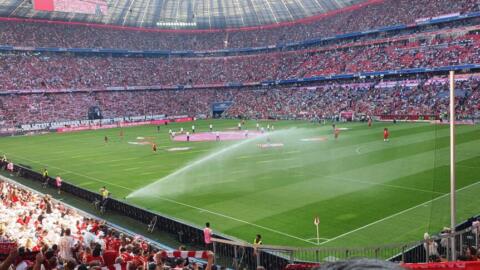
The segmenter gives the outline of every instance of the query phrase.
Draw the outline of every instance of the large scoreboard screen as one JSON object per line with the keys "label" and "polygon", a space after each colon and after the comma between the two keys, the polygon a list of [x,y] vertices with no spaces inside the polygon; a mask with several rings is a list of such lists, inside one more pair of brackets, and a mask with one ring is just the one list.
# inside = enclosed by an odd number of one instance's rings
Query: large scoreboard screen
{"label": "large scoreboard screen", "polygon": [[33,3],[34,9],[38,11],[52,11],[74,13],[90,14],[99,15],[106,15],[108,11],[108,5],[106,0],[34,0]]}

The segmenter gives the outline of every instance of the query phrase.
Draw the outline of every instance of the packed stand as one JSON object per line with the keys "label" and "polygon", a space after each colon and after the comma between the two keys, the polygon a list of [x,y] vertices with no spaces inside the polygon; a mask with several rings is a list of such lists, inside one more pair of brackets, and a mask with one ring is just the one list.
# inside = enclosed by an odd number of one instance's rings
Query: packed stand
{"label": "packed stand", "polygon": [[334,47],[319,50],[272,53],[244,56],[193,58],[113,57],[101,56],[86,56],[63,54],[43,54],[24,52],[0,54],[0,90],[37,89],[104,89],[108,87],[143,86],[208,85],[216,84],[257,82],[293,78],[303,78],[315,76],[374,71],[397,70],[409,68],[424,68],[466,64],[478,64],[480,57],[480,35],[470,34],[463,36],[438,38],[422,42],[397,41],[393,43],[367,45],[338,49]]}
{"label": "packed stand", "polygon": [[0,181],[0,240],[3,249],[8,245],[10,249],[10,254],[0,265],[2,270],[12,265],[18,269],[31,269],[38,270],[61,269],[69,270],[106,269],[140,270],[187,269],[212,269],[212,253],[205,252],[209,262],[206,268],[201,267],[201,263],[194,263],[184,259],[173,260],[166,257],[167,252],[158,250],[139,237],[134,238],[109,228],[100,221],[83,217],[82,215],[60,203],[56,203],[47,195],[36,194],[4,181]]}
{"label": "packed stand", "polygon": [[105,48],[147,50],[214,50],[228,48],[236,48],[264,46],[295,41],[301,41],[305,39],[332,36],[338,34],[360,31],[393,25],[414,23],[418,19],[427,18],[454,13],[466,13],[480,10],[478,0],[380,0],[364,6],[331,12],[315,20],[274,27],[259,27],[252,30],[216,30],[204,32],[186,31],[182,32],[166,31],[156,31],[151,29],[127,30],[112,27],[98,26],[67,25],[55,23],[44,23],[4,21],[0,22],[0,44],[5,45],[43,47],[86,48]]}
{"label": "packed stand", "polygon": [[[216,102],[233,101],[233,105],[223,114],[228,117],[306,119],[332,117],[343,111],[352,111],[358,114],[373,115],[439,115],[448,111],[448,83],[445,78],[439,80],[432,77],[407,81],[397,78],[391,80],[333,82],[327,82],[309,86],[259,87],[170,90],[142,90],[83,92],[79,91],[58,93],[15,94],[3,96],[0,102],[0,121],[4,120],[12,126],[27,124],[85,119],[90,106],[98,106],[101,110],[104,118],[147,115],[211,115],[211,105]],[[480,109],[480,93],[479,76],[475,75],[463,81],[457,81],[459,105],[457,113],[460,118],[467,118],[477,114]]]}

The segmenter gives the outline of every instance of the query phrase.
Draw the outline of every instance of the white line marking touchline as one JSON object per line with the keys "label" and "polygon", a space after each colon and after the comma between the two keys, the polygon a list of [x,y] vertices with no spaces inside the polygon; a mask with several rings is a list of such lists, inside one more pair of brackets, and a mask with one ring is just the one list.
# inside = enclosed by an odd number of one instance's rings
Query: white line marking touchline
{"label": "white line marking touchline", "polygon": [[[378,220],[355,229],[342,234],[332,238],[324,242],[320,243],[320,245],[322,245],[340,238],[366,228],[384,221],[402,214],[432,202],[443,198],[450,195],[450,193],[446,193],[431,200],[423,202],[417,205],[401,211],[391,215]],[[480,183],[480,182],[476,182],[456,190],[458,192],[469,188]]]}
{"label": "white line marking touchline", "polygon": [[[190,205],[170,199],[157,196],[153,196],[159,199],[190,208],[198,210],[229,219],[242,223],[259,228],[278,234],[302,241],[311,244],[316,245],[316,243],[311,241],[306,240],[302,238],[295,236],[282,232],[266,227],[256,224],[219,213],[202,208]],[[25,158],[16,155],[8,154],[11,156],[17,157],[22,159],[42,165],[49,167],[54,168],[68,172],[102,183],[112,186],[115,186],[133,192],[133,189],[116,184],[108,182],[103,181],[94,177],[89,176],[64,169],[46,164],[40,163],[40,162]]]}

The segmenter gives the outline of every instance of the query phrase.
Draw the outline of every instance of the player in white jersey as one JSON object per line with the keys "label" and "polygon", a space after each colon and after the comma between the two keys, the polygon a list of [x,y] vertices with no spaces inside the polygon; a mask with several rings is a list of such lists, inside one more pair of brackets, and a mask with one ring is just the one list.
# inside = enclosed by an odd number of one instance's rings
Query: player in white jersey
{"label": "player in white jersey", "polygon": [[260,129],[260,127],[259,123],[256,123],[256,130],[259,131]]}
{"label": "player in white jersey", "polygon": [[215,131],[216,141],[220,141],[220,135],[218,131],[216,133]]}
{"label": "player in white jersey", "polygon": [[214,131],[213,130],[213,125],[211,123],[209,126],[210,132]]}

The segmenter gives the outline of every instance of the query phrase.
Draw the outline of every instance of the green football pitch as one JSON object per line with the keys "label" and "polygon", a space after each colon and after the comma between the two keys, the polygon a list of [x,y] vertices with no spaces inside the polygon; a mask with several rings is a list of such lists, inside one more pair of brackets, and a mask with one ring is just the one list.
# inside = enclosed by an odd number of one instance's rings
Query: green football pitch
{"label": "green football pitch", "polygon": [[[338,140],[333,139],[331,124],[321,125],[299,121],[260,122],[261,126],[274,125],[275,131],[259,137],[236,141],[178,142],[170,140],[168,130],[190,130],[192,123],[177,123],[160,127],[159,133],[156,126],[143,126],[123,129],[124,137],[119,137],[120,129],[116,129],[0,138],[0,151],[16,163],[27,165],[38,171],[46,166],[51,176],[59,175],[66,181],[96,192],[101,187],[106,185],[114,197],[139,206],[202,227],[208,220],[216,232],[249,242],[253,241],[256,234],[261,234],[266,244],[316,247],[317,241],[313,220],[316,215],[320,218],[320,246],[361,246],[421,240],[424,232],[434,233],[449,225],[449,131],[447,125],[375,123],[370,129],[365,123],[337,124],[341,131]],[[480,127],[463,125],[457,127],[457,185],[458,223],[480,212],[478,197],[480,193]],[[219,131],[236,130],[237,120],[202,120],[195,122],[196,132],[208,132],[210,123]],[[383,142],[383,127],[390,128],[390,142]],[[154,142],[159,146],[156,154],[146,142]],[[256,121],[247,121],[246,128],[255,130]],[[104,143],[104,135],[109,137],[108,143]]]}

